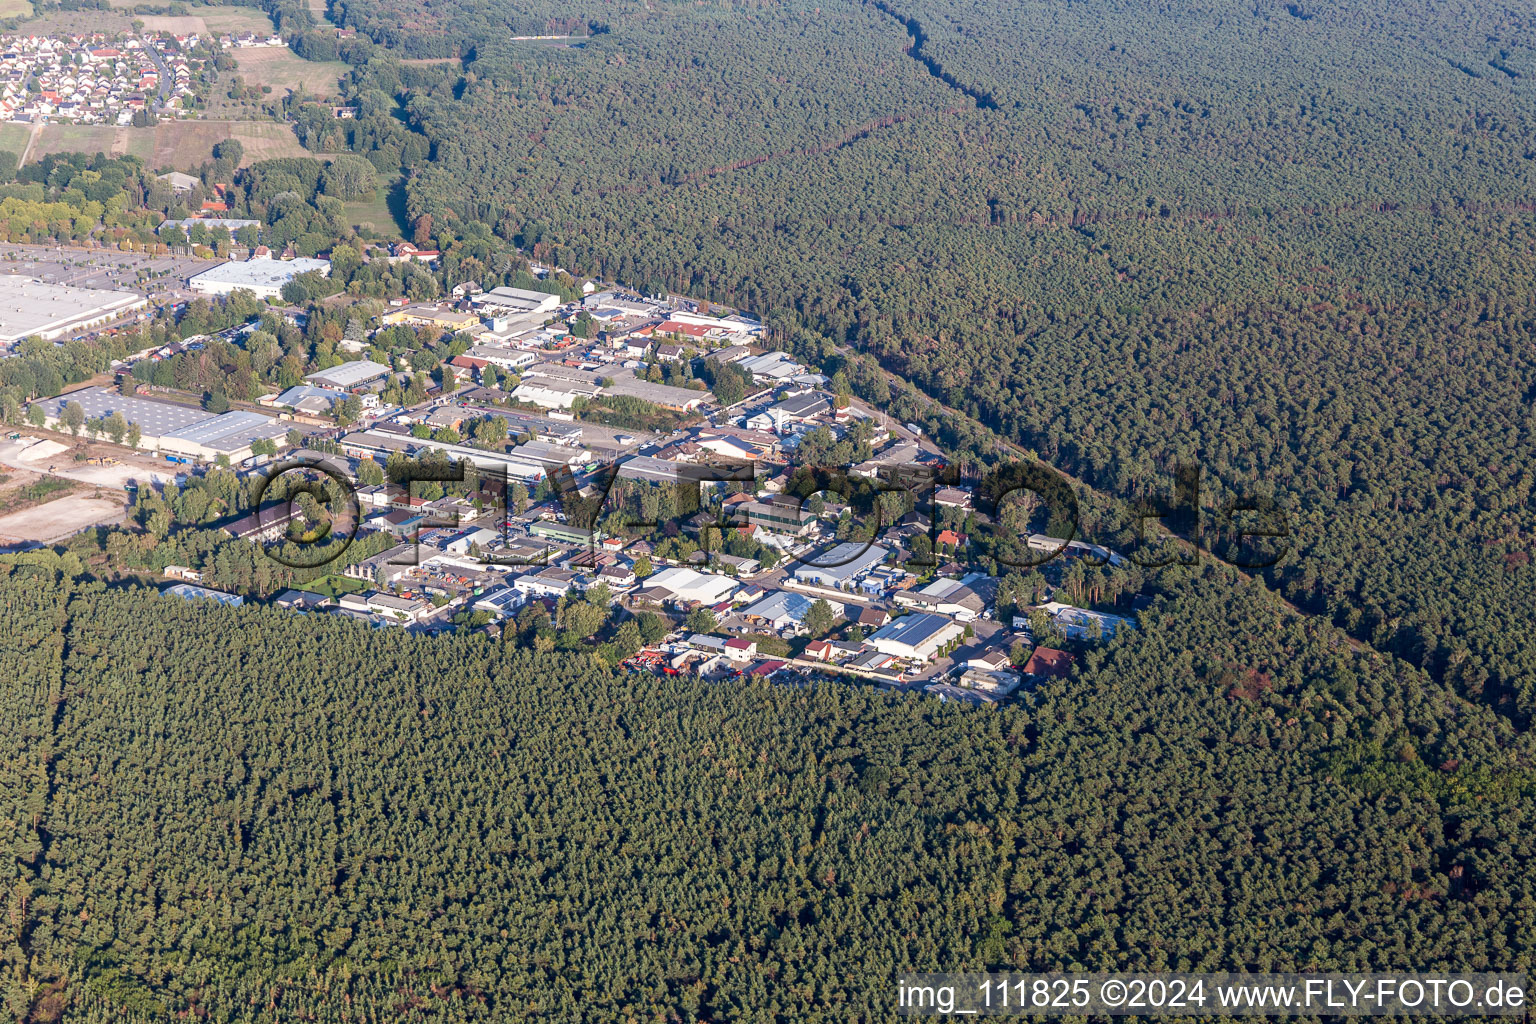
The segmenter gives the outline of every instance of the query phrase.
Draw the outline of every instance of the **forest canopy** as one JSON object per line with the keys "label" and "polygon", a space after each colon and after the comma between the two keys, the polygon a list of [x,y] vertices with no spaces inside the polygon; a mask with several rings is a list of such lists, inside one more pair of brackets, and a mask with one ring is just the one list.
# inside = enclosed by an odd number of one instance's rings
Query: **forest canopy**
{"label": "forest canopy", "polygon": [[[358,91],[393,95],[433,156],[405,185],[409,216],[447,234],[482,224],[531,255],[648,291],[693,294],[763,314],[781,345],[862,383],[861,397],[882,405],[891,391],[866,360],[1098,490],[1129,498],[1167,488],[1176,461],[1199,463],[1215,510],[1227,496],[1265,491],[1293,517],[1296,555],[1265,574],[1290,600],[1526,725],[1536,714],[1536,660],[1523,625],[1535,603],[1536,301],[1536,56],[1527,12],[1508,4],[1226,2],[1170,5],[1143,0],[979,5],[937,0],[825,3],[797,0],[783,4],[575,4],[562,12],[602,24],[573,45],[508,40],[505,28],[538,33],[556,11],[528,1],[434,10],[425,24],[396,29],[402,45],[434,46],[449,38],[462,62],[408,69],[386,60],[356,69]],[[388,0],[352,0],[348,24],[405,26]]]}
{"label": "forest canopy", "polygon": [[1210,969],[1529,968],[1532,911],[1530,738],[1391,657],[1353,650],[1335,629],[1222,572],[1176,577],[1136,631],[1089,656],[1074,677],[1046,685],[1029,708],[977,709],[837,684],[810,688],[623,675],[586,656],[535,653],[476,634],[436,640],[263,606],[235,609],[89,581],[76,557],[10,556],[0,570],[3,837],[12,926],[0,938],[10,1012],[33,1020],[156,1021],[189,1012],[211,1021],[676,1019],[793,1022],[880,1018],[890,1012],[890,979],[901,969]]}

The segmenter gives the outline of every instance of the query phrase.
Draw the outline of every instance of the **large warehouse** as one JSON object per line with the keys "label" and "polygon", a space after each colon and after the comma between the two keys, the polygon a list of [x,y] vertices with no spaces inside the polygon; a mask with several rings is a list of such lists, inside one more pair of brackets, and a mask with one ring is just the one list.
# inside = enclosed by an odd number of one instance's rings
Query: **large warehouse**
{"label": "large warehouse", "polygon": [[226,455],[232,464],[252,457],[251,444],[257,439],[270,440],[282,445],[291,424],[250,411],[231,411],[178,430],[161,438],[160,451],[208,462],[216,461],[219,455]]}
{"label": "large warehouse", "polygon": [[120,290],[81,288],[46,283],[25,277],[0,274],[0,346],[9,346],[31,336],[52,340],[99,326],[148,305],[148,299],[139,293]]}
{"label": "large warehouse", "polygon": [[644,588],[636,594],[645,599],[668,601],[683,605],[712,605],[728,598],[741,588],[739,583],[725,576],[703,573],[684,567],[672,567],[655,574],[644,581]]}
{"label": "large warehouse", "polygon": [[390,372],[389,366],[364,359],[345,362],[333,367],[308,374],[303,378],[313,386],[348,391],[371,383],[383,377]]}
{"label": "large warehouse", "polygon": [[256,258],[241,262],[225,263],[191,277],[188,282],[192,290],[207,295],[227,295],[237,290],[246,290],[261,298],[280,299],[282,287],[302,273],[317,271],[323,276],[329,276],[330,266],[329,261],[307,258],[298,258],[290,260],[275,260],[267,258]]}
{"label": "large warehouse", "polygon": [[47,424],[54,429],[64,430],[61,420],[63,408],[71,402],[80,404],[87,422],[104,418],[115,412],[140,430],[140,448],[188,459],[214,462],[222,453],[234,464],[251,457],[250,444],[257,439],[271,439],[281,447],[291,424],[252,412],[236,411],[215,415],[198,408],[134,396],[124,396],[112,389],[92,387],[34,403],[43,409]]}

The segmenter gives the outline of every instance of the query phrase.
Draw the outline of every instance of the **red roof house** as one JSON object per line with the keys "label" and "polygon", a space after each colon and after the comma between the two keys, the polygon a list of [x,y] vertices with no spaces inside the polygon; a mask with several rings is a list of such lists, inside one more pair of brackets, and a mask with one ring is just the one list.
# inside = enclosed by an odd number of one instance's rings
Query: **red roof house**
{"label": "red roof house", "polygon": [[1041,646],[1036,648],[1023,669],[1024,674],[1030,676],[1063,678],[1068,675],[1075,660],[1074,656],[1066,652]]}

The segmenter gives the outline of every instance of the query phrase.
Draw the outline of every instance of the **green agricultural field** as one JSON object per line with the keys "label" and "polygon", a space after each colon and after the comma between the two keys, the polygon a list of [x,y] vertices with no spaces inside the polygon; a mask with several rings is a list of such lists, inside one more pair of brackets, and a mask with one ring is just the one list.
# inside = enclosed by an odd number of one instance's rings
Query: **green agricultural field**
{"label": "green agricultural field", "polygon": [[[23,22],[21,28],[26,34],[49,35],[65,35],[77,33],[102,33],[109,34],[131,31],[131,17],[122,10],[91,9],[87,10],[52,10]],[[0,0],[0,5],[18,5],[21,0]],[[30,4],[25,4],[29,13],[32,9]]]}
{"label": "green agricultural field", "polygon": [[215,33],[271,32],[273,28],[272,20],[259,9],[233,6],[215,6],[204,8],[192,8],[198,13],[185,15],[141,15],[138,19],[144,22],[146,30],[179,33]]}
{"label": "green agricultural field", "polygon": [[0,18],[6,19],[13,18],[28,18],[34,13],[33,5],[27,0],[0,0]]}
{"label": "green agricultural field", "polygon": [[247,165],[260,160],[282,157],[310,155],[300,144],[288,125],[275,122],[249,121],[209,121],[200,120],[159,124],[152,130],[156,133],[152,166],[185,169],[195,168],[210,157],[213,146],[226,139],[238,139],[244,148],[243,163]]}
{"label": "green agricultural field", "polygon": [[[78,152],[137,156],[151,168],[192,169],[211,158],[213,146],[227,138],[239,140],[244,148],[243,165],[261,160],[294,156],[320,156],[303,149],[287,124],[259,121],[196,121],[163,122],[151,127],[130,127],[95,125],[44,125],[30,159],[36,160],[49,153]],[[20,154],[25,150],[29,126],[0,123],[0,148]]]}

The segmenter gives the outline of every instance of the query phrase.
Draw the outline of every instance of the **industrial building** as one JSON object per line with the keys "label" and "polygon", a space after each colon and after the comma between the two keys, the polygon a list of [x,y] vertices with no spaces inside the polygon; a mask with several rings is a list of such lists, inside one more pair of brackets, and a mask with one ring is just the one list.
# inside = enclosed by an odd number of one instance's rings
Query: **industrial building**
{"label": "industrial building", "polygon": [[[767,595],[741,611],[741,616],[754,624],[765,625],[777,631],[800,629],[806,615],[818,599],[790,591],[776,591]],[[835,617],[844,617],[846,607],[840,602],[826,601]]]}
{"label": "industrial building", "polygon": [[803,584],[838,589],[848,589],[860,577],[885,561],[889,554],[888,549],[856,541],[847,541],[839,544],[817,556],[814,564],[804,563],[794,570],[794,577]]}
{"label": "industrial building", "polygon": [[441,452],[450,459],[470,462],[482,471],[505,472],[508,480],[519,480],[532,487],[545,475],[545,464],[537,460],[520,456],[515,452],[499,453],[473,447],[396,434],[386,430],[372,428],[347,434],[340,441],[341,451],[350,458],[368,458],[384,463],[392,453],[411,455],[428,450]]}
{"label": "industrial building", "polygon": [[234,463],[251,457],[250,444],[257,439],[270,439],[282,446],[289,424],[256,413],[236,411],[216,415],[199,408],[134,396],[125,396],[112,389],[91,387],[34,403],[43,409],[47,425],[55,429],[63,429],[62,416],[65,406],[72,402],[80,405],[87,422],[105,418],[115,412],[140,431],[139,448],[190,460],[215,461],[221,453]]}
{"label": "industrial building", "polygon": [[740,588],[740,584],[725,576],[701,573],[684,567],[674,567],[663,570],[646,579],[644,588],[634,596],[646,600],[664,602],[669,601],[681,605],[712,605],[728,598]]}
{"label": "industrial building", "polygon": [[764,499],[744,502],[737,506],[732,515],[734,521],[775,533],[790,536],[801,536],[809,532],[816,524],[816,517],[805,511],[802,499],[792,495],[767,495]]}
{"label": "industrial building", "polygon": [[159,448],[164,453],[202,461],[212,462],[225,455],[232,464],[252,457],[251,444],[258,440],[270,440],[282,446],[289,428],[288,423],[250,411],[231,411],[169,433],[161,438]]}
{"label": "industrial building", "polygon": [[944,616],[922,613],[897,618],[867,638],[865,643],[878,651],[896,658],[922,662],[930,661],[944,646],[964,636],[965,628]]}
{"label": "industrial building", "polygon": [[71,402],[79,404],[87,421],[101,419],[116,411],[129,423],[139,426],[142,447],[156,449],[164,436],[212,418],[211,414],[199,408],[120,394],[115,390],[99,387],[90,387],[34,403],[42,408],[48,426],[62,430],[61,418],[64,407]]}
{"label": "industrial building", "polygon": [[100,326],[148,305],[147,297],[132,291],[85,288],[51,284],[20,276],[0,275],[0,346],[9,346],[31,336],[52,340]]}
{"label": "industrial building", "polygon": [[348,396],[347,392],[341,390],[304,385],[297,385],[286,390],[270,401],[263,399],[263,404],[285,406],[298,412],[314,415],[329,415],[334,406],[345,400]]}
{"label": "industrial building", "polygon": [[244,598],[238,595],[185,583],[178,583],[163,589],[162,594],[181,598],[185,600],[212,600],[227,606],[238,607],[243,606]]}
{"label": "industrial building", "polygon": [[548,409],[569,409],[573,407],[577,399],[589,400],[597,397],[601,389],[594,384],[584,384],[540,376],[525,377],[512,393],[514,399]]}
{"label": "industrial building", "polygon": [[505,315],[532,314],[545,314],[553,312],[560,304],[559,295],[510,287],[498,287],[489,291],[474,295],[471,300],[472,304],[488,313],[501,313]]}
{"label": "industrial building", "polygon": [[315,387],[330,388],[346,391],[368,384],[385,376],[391,371],[388,366],[368,360],[358,360],[340,364],[336,366],[306,375],[304,379]]}
{"label": "industrial building", "polygon": [[330,265],[328,261],[309,258],[298,258],[290,260],[275,260],[268,258],[255,258],[242,262],[228,262],[189,278],[189,285],[193,291],[206,295],[227,295],[239,290],[249,291],[259,298],[280,299],[282,288],[300,274],[313,271],[329,277]]}
{"label": "industrial building", "polygon": [[184,237],[189,233],[193,225],[201,225],[209,231],[220,228],[227,230],[231,235],[245,227],[251,227],[259,230],[262,225],[260,220],[244,218],[210,217],[190,217],[184,219],[163,221],[157,230],[162,234],[173,228],[179,228]]}
{"label": "industrial building", "polygon": [[625,370],[612,374],[612,382],[606,390],[611,394],[636,398],[673,411],[691,412],[713,399],[709,391],[684,388],[650,382],[636,376],[632,370]]}
{"label": "industrial building", "polygon": [[465,353],[470,359],[493,364],[504,369],[517,371],[537,361],[537,355],[531,351],[487,345],[478,345],[471,348]]}
{"label": "industrial building", "polygon": [[912,609],[943,615],[964,622],[972,621],[985,612],[986,600],[967,584],[981,577],[976,573],[964,580],[957,580],[943,577],[934,580],[920,589],[899,592],[893,596],[897,605]]}
{"label": "industrial building", "polygon": [[679,482],[683,468],[681,464],[672,461],[646,456],[636,455],[621,462],[616,470],[618,478],[658,484],[675,484]]}

